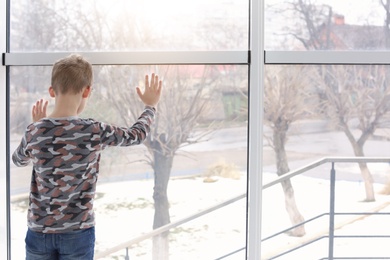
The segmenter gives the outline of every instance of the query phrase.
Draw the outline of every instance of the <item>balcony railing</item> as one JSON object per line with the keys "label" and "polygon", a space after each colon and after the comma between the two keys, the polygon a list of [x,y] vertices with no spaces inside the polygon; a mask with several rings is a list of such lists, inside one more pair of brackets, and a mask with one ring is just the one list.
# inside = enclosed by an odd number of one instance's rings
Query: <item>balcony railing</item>
{"label": "balcony railing", "polygon": [[[389,201],[370,211],[362,212],[335,212],[336,194],[335,196],[336,176],[335,163],[390,163],[390,158],[386,157],[326,157],[311,163],[305,166],[287,173],[264,185],[263,190],[269,188],[282,182],[309,171],[324,164],[330,163],[331,167],[329,176],[330,182],[329,211],[314,217],[299,224],[276,233],[263,239],[262,242],[272,239],[285,233],[299,226],[315,221],[324,217],[329,217],[329,225],[327,231],[323,234],[307,238],[300,244],[278,252],[271,256],[267,256],[267,259],[276,259],[296,251],[316,242],[324,239],[328,239],[328,256],[320,259],[326,259],[331,260],[336,259],[340,259],[334,256],[334,242],[335,238],[349,238],[347,239],[361,238],[368,239],[373,238],[377,239],[390,238],[390,234],[386,235],[379,235],[375,234],[368,236],[359,235],[343,236],[336,235],[335,232],[341,226],[354,222],[356,218],[352,218],[349,222],[335,223],[335,215],[343,215],[358,216],[357,218],[364,216],[374,216],[372,215],[386,216],[390,215],[390,212],[380,212],[378,211],[390,205]],[[100,259],[122,250],[126,251],[125,259],[129,260],[128,251],[130,247],[138,243],[151,238],[162,233],[227,206],[246,197],[246,193],[244,193],[197,213],[154,230],[138,237],[125,242],[96,255],[96,259]],[[390,251],[387,256],[363,257],[347,257],[343,256],[343,259],[390,259]],[[224,259],[245,250],[245,247],[242,247],[227,253],[227,254],[216,259]]]}

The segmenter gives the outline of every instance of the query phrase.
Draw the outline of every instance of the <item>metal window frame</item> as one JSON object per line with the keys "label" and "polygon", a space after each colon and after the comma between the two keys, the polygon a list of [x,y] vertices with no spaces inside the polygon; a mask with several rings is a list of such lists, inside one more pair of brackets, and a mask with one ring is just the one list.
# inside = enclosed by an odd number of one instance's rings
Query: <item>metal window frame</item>
{"label": "metal window frame", "polygon": [[366,64],[390,64],[390,51],[265,51],[264,63],[267,64],[333,64],[338,65],[347,64],[351,65]]}
{"label": "metal window frame", "polygon": [[[95,65],[127,65],[162,64],[249,64],[249,116],[248,139],[248,176],[247,199],[247,228],[246,255],[247,259],[261,259],[261,231],[262,173],[262,140],[263,131],[262,127],[263,89],[263,72],[265,64],[390,64],[390,52],[384,51],[264,51],[264,23],[263,19],[264,7],[264,1],[251,1],[250,3],[250,37],[249,50],[231,51],[200,51],[164,52],[85,52],[79,53],[85,56]],[[0,39],[7,39],[0,42],[0,51],[3,55],[0,71],[0,130],[0,208],[7,208],[7,212],[0,213],[0,240],[4,239],[7,243],[0,243],[0,259],[11,259],[8,223],[9,212],[7,174],[9,174],[9,145],[7,140],[9,139],[7,115],[7,67],[12,66],[51,66],[57,59],[71,53],[63,52],[43,53],[9,53],[7,25],[9,21],[7,9],[11,0],[2,0],[0,4]]]}
{"label": "metal window frame", "polygon": [[[249,64],[250,51],[246,50],[241,51],[165,51],[145,51],[139,52],[135,51],[131,52],[77,52],[85,57],[94,65],[142,65],[151,64],[155,65],[174,64]],[[5,53],[4,60],[4,64],[7,66],[48,66],[54,64],[55,61],[72,53],[73,52],[57,52],[53,53]]]}
{"label": "metal window frame", "polygon": [[[8,239],[8,225],[9,221],[7,212],[9,211],[8,202],[8,196],[7,175],[9,167],[9,157],[8,152],[9,148],[7,146],[8,134],[7,127],[8,129],[7,114],[7,90],[6,86],[7,74],[7,68],[4,66],[0,66],[0,138],[0,207],[2,210],[0,216],[0,259],[8,259],[8,250],[10,241]],[[9,0],[0,1],[0,40],[0,53],[6,53],[8,48],[7,39],[7,23],[8,25],[7,9],[9,5]]]}
{"label": "metal window frame", "polygon": [[248,145],[248,176],[247,199],[247,231],[246,254],[246,259],[261,259],[261,228],[262,194],[262,188],[263,184],[262,177],[263,139],[263,96],[264,46],[264,1],[251,0],[250,5],[250,16],[249,47],[251,51],[251,62],[249,66],[249,106]]}
{"label": "metal window frame", "polygon": [[[260,259],[260,242],[261,226],[260,222],[261,202],[261,191],[258,187],[262,187],[261,174],[261,160],[257,159],[262,157],[262,127],[261,118],[262,96],[260,80],[262,75],[256,72],[261,71],[263,66],[262,59],[263,51],[262,36],[258,27],[262,25],[260,13],[263,5],[262,1],[251,1],[250,22],[251,33],[256,32],[248,46],[248,50],[230,51],[184,51],[136,52],[77,52],[85,57],[94,65],[132,65],[155,64],[224,64],[249,65],[249,86],[254,86],[249,98],[250,112],[248,136],[248,158],[247,221],[247,228],[246,255],[248,259]],[[3,21],[0,31],[2,39],[7,39],[1,46],[2,62],[0,69],[0,99],[7,101],[7,71],[10,66],[50,66],[60,58],[71,53],[65,52],[10,53],[7,44],[8,38],[7,31],[9,0],[0,1],[0,17]],[[9,155],[9,141],[7,120],[8,116],[7,102],[1,102],[0,113],[0,123],[6,127],[0,128],[0,168],[5,170],[5,174],[1,174],[0,179],[1,197],[0,206],[8,207],[6,212],[0,215],[0,236],[8,243],[0,245],[0,259],[11,259],[10,233],[9,220],[10,213],[9,192],[9,182],[6,177],[10,174]],[[252,47],[255,56],[251,58],[251,51]]]}
{"label": "metal window frame", "polygon": [[[261,118],[262,96],[261,77],[262,73],[256,73],[262,70],[262,63],[260,57],[263,53],[259,44],[260,40],[260,34],[251,38],[257,41],[250,45],[257,47],[250,51],[246,50],[242,51],[210,51],[152,52],[77,52],[84,56],[94,65],[134,65],[157,64],[172,64],[176,65],[185,64],[189,65],[204,64],[212,65],[219,64],[248,65],[249,71],[249,85],[254,87],[250,89],[249,102],[249,111],[252,111],[249,116],[248,143],[248,162],[247,217],[247,230],[246,253],[247,259],[260,259],[261,224],[260,220],[261,214],[261,189],[257,188],[262,186],[261,172],[262,168],[261,161],[257,158],[262,158],[262,125]],[[51,66],[56,60],[72,53],[70,52],[58,52],[54,53],[4,53],[3,58],[3,64],[2,68],[13,66]],[[10,255],[10,245],[7,249]],[[253,57],[252,52],[257,56]],[[7,212],[8,217],[11,214]]]}
{"label": "metal window frame", "polygon": [[[250,24],[250,45],[249,50],[233,51],[184,51],[178,52],[174,51],[150,52],[86,52],[80,53],[88,58],[95,65],[131,65],[154,64],[244,64],[249,65],[249,82],[250,86],[249,107],[248,150],[248,167],[247,212],[248,216],[247,227],[246,255],[248,259],[260,259],[261,253],[261,211],[262,193],[260,188],[262,184],[262,160],[257,158],[262,158],[262,126],[263,90],[262,86],[264,65],[281,64],[347,64],[351,65],[364,64],[390,64],[390,52],[386,51],[264,51],[263,47],[264,31],[264,22],[261,17],[264,12],[264,1],[251,1]],[[39,66],[52,65],[57,59],[71,53],[62,52],[50,53],[7,53],[6,43],[2,42],[0,46],[1,50],[4,54],[3,63],[7,66]],[[0,111],[0,121],[1,125],[7,125],[7,109],[3,101]],[[0,149],[0,168],[7,167],[7,148]],[[4,140],[9,137],[3,127],[0,131],[0,147],[8,147]],[[10,0],[2,2],[0,6],[1,18],[6,25],[6,3]],[[7,69],[3,66],[0,69],[0,82],[5,86]],[[0,179],[2,198],[7,197],[3,174]],[[0,99],[7,100],[6,87],[1,87],[0,92]],[[2,36],[7,36],[6,27],[1,27],[0,32]],[[3,214],[0,218],[1,225],[7,225],[6,219]],[[4,199],[0,200],[0,206],[5,204]],[[5,236],[3,231],[0,236]],[[0,246],[0,252],[6,252],[2,250]]]}

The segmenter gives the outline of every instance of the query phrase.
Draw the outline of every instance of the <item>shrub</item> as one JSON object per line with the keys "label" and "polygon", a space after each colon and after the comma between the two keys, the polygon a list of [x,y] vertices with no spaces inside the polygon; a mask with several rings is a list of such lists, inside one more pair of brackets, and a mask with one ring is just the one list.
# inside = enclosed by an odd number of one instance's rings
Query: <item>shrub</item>
{"label": "shrub", "polygon": [[218,180],[215,177],[229,178],[232,179],[240,179],[240,175],[241,175],[236,165],[231,163],[227,163],[223,160],[209,167],[206,171],[204,175],[205,177],[204,182],[214,182]]}

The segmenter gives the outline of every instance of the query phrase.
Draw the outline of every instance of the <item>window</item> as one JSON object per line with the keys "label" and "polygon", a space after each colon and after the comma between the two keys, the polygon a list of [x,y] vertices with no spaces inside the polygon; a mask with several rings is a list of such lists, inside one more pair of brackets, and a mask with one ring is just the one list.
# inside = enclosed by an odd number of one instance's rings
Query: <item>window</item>
{"label": "window", "polygon": [[96,1],[92,0],[77,2],[66,0],[52,2],[43,0],[32,2],[24,0],[12,1],[11,10],[11,31],[10,46],[11,52],[32,52],[41,51],[45,52],[62,51],[78,52],[97,51],[163,51],[236,50],[248,50],[248,32],[249,22],[248,1],[229,1],[223,0],[211,1],[186,1],[170,0],[162,2],[157,0],[139,1],[117,1],[113,2],[100,0]]}
{"label": "window", "polygon": [[[274,65],[268,64],[265,68],[264,136],[267,141],[263,149],[263,170],[264,186],[262,204],[262,256],[268,259],[273,258],[305,259],[310,258],[321,259],[328,255],[329,246],[328,239],[331,207],[335,207],[336,215],[333,222],[335,226],[334,257],[369,257],[387,255],[384,251],[375,246],[390,238],[384,237],[378,242],[377,234],[387,234],[389,230],[371,223],[385,219],[378,216],[367,217],[369,224],[349,225],[354,221],[362,218],[361,212],[367,212],[376,207],[380,208],[387,201],[389,184],[386,176],[390,170],[388,145],[390,108],[387,103],[390,98],[388,65],[332,65],[314,64]],[[356,157],[370,157],[376,159],[377,163],[350,163],[344,159]],[[302,173],[273,186],[268,185],[284,175],[302,171]],[[363,241],[371,250],[360,250],[359,245]],[[331,202],[331,187],[335,188],[335,203]],[[332,183],[331,170],[335,170],[335,183]],[[389,158],[382,162],[377,158]],[[322,163],[325,158],[329,159],[327,163]]]}
{"label": "window", "polygon": [[[158,117],[151,134],[152,138],[144,145],[126,148],[114,148],[105,150],[102,155],[95,205],[97,218],[96,233],[96,255],[104,254],[108,250],[152,230],[153,221],[164,221],[162,216],[154,217],[154,211],[153,190],[155,186],[153,179],[154,174],[170,176],[168,190],[169,212],[171,222],[177,221],[206,209],[233,197],[246,194],[248,85],[247,66],[219,65],[180,65],[148,66],[94,66],[94,91],[88,103],[84,116],[121,126],[130,126],[144,108],[135,93],[135,86],[142,84],[143,74],[156,70],[164,80],[164,97],[158,108]],[[245,197],[229,207],[223,213],[217,212],[171,230],[169,237],[172,257],[184,256],[184,252],[204,258],[206,254],[218,257],[228,253],[220,244],[231,244],[232,250],[244,247],[246,235],[246,220]],[[31,121],[29,112],[34,101],[41,98],[49,99],[48,90],[51,68],[39,66],[29,67],[20,66],[11,68],[10,79],[10,90],[13,94],[10,99],[11,152],[18,145],[25,128]],[[11,223],[12,255],[16,258],[23,258],[24,239],[26,231],[26,214],[31,173],[31,166],[20,168],[11,165]],[[129,251],[133,257],[150,257],[151,245],[147,240]],[[127,252],[125,247],[110,256],[122,256]],[[49,111],[54,104],[51,99]],[[214,252],[210,251],[209,247],[215,248]],[[156,152],[163,156],[155,157]],[[156,145],[164,147],[159,150]]]}
{"label": "window", "polygon": [[[154,216],[153,199],[153,174],[168,174],[169,180],[168,197],[170,220],[164,224],[177,221],[229,200],[229,205],[220,210],[208,214],[170,230],[171,257],[187,258],[183,251],[192,255],[220,257],[236,250],[244,256],[247,233],[247,210],[246,205],[248,157],[248,70],[249,10],[248,2],[236,1],[194,2],[170,1],[162,3],[155,1],[131,3],[124,1],[108,4],[104,1],[86,1],[79,3],[68,1],[53,2],[39,1],[33,4],[23,1],[12,1],[10,27],[10,48],[5,57],[9,70],[9,94],[7,98],[9,122],[9,151],[13,151],[18,144],[24,129],[30,122],[30,108],[37,98],[49,99],[46,91],[50,85],[51,63],[73,51],[84,54],[94,66],[94,91],[84,115],[119,125],[130,125],[142,108],[134,92],[134,87],[142,84],[143,75],[155,71],[164,79],[164,97],[159,106],[159,118],[151,140],[146,145],[125,149],[109,149],[103,153],[95,206],[97,217],[96,236],[96,254],[101,256],[119,245],[152,229]],[[18,168],[10,164],[9,171],[11,257],[22,258],[26,227],[19,224],[25,222],[31,167]],[[131,256],[149,256],[152,246],[152,239],[147,239],[134,248],[128,246],[111,253],[109,257],[123,256],[128,248]],[[167,150],[163,158],[153,158],[155,140]],[[118,230],[117,236],[112,236],[112,229]],[[228,251],[222,244],[231,246]]]}

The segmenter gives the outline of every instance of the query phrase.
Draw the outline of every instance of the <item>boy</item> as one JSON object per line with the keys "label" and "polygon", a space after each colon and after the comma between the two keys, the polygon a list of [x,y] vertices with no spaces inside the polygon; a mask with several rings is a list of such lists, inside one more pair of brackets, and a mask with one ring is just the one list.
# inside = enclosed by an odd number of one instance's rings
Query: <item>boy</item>
{"label": "boy", "polygon": [[95,241],[93,203],[99,170],[100,152],[109,146],[127,146],[139,144],[144,140],[149,132],[161,94],[162,84],[157,75],[152,74],[149,83],[149,77],[145,75],[145,89],[143,93],[138,86],[136,90],[141,100],[145,105],[145,109],[133,126],[129,128],[117,127],[90,119],[83,119],[78,116],[83,110],[92,90],[92,65],[79,55],[71,55],[56,62],[53,66],[51,84],[49,91],[50,96],[56,99],[54,109],[50,115],[46,116],[47,101],[38,100],[32,109],[33,123],[29,125],[19,146],[13,154],[12,159],[16,166],[27,166],[31,160],[33,164],[28,214],[28,229],[26,237],[26,260],[60,259],[65,260],[84,260],[93,259]]}

